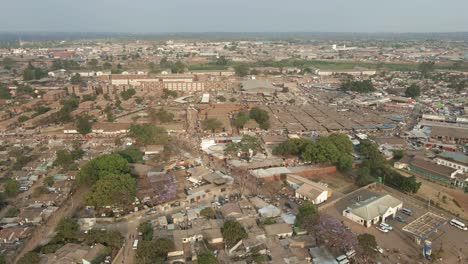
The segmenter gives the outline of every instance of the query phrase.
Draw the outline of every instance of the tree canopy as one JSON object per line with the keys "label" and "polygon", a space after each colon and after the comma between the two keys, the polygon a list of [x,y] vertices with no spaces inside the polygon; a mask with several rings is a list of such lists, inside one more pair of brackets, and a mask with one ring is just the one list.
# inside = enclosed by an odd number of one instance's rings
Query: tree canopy
{"label": "tree canopy", "polygon": [[243,128],[245,124],[249,121],[250,117],[248,113],[244,112],[240,112],[234,117],[233,121],[233,125],[238,128]]}
{"label": "tree canopy", "polygon": [[204,252],[200,254],[197,257],[198,264],[217,264],[218,262],[217,258],[210,252]]}
{"label": "tree canopy", "polygon": [[143,153],[136,147],[132,147],[134,146],[130,147],[118,152],[118,154],[128,161],[130,163],[138,163],[143,161]]}
{"label": "tree canopy", "polygon": [[358,243],[365,256],[372,256],[375,254],[375,250],[377,247],[377,242],[375,238],[372,234],[366,233],[362,233],[364,234],[359,234],[357,237]]}
{"label": "tree canopy", "polygon": [[89,186],[93,185],[95,183],[102,178],[108,175],[112,175],[127,174],[130,172],[130,168],[128,162],[118,154],[106,154],[93,159],[87,163],[82,167],[77,175],[77,180],[79,184],[85,184]]}
{"label": "tree canopy", "polygon": [[40,262],[40,257],[38,253],[32,251],[27,253],[19,259],[16,263],[17,264],[39,264]]}
{"label": "tree canopy", "polygon": [[174,250],[175,247],[173,241],[165,238],[160,238],[155,240],[149,241],[144,240],[140,242],[137,249],[136,254],[137,263],[144,264],[162,264],[166,263],[167,255],[170,251]]}
{"label": "tree canopy", "polygon": [[120,96],[121,96],[124,101],[125,99],[125,101],[130,99],[130,98],[136,94],[136,90],[132,88],[129,88],[124,91],[120,92]]}
{"label": "tree canopy", "polygon": [[415,98],[420,96],[421,92],[419,85],[413,84],[406,88],[405,95],[406,97]]}
{"label": "tree canopy", "polygon": [[39,67],[34,67],[30,62],[27,67],[23,72],[23,79],[24,81],[37,80],[43,78],[47,76],[47,72],[41,68]]}
{"label": "tree canopy", "polygon": [[344,134],[333,134],[327,137],[320,137],[315,142],[309,139],[290,139],[280,144],[273,149],[273,155],[290,156],[298,156],[307,162],[318,163],[329,163],[337,166],[340,171],[346,171],[351,169],[354,160],[351,154],[353,149],[352,144],[348,137]]}
{"label": "tree canopy", "polygon": [[4,187],[5,189],[5,193],[8,197],[12,197],[16,196],[17,193],[18,195],[20,185],[16,180],[9,178],[5,181]]}
{"label": "tree canopy", "polygon": [[371,81],[369,80],[357,81],[349,81],[349,80],[341,84],[341,90],[346,91],[352,91],[362,93],[367,93],[375,91],[375,89]]}
{"label": "tree canopy", "polygon": [[243,77],[249,74],[249,72],[250,68],[248,64],[241,63],[243,64],[234,65],[234,70],[237,76]]}
{"label": "tree canopy", "polygon": [[173,121],[174,117],[174,114],[170,112],[163,108],[158,108],[160,109],[151,109],[149,112],[149,118],[154,122],[167,123]]}
{"label": "tree canopy", "polygon": [[97,181],[93,186],[90,192],[86,195],[86,199],[87,203],[92,205],[99,206],[110,206],[112,205],[125,206],[134,201],[135,196],[137,191],[137,183],[135,178],[128,174],[107,174],[102,178]]}
{"label": "tree canopy", "polygon": [[79,225],[75,220],[68,218],[62,218],[58,224],[56,228],[56,237],[60,240],[69,241],[77,240],[80,234],[80,229]]}
{"label": "tree canopy", "polygon": [[313,227],[318,221],[319,218],[317,206],[315,205],[309,201],[305,201],[298,209],[298,211],[295,224],[303,229],[309,231],[307,232],[312,232]]}
{"label": "tree canopy", "polygon": [[141,223],[138,228],[138,230],[141,234],[142,232],[142,239],[146,241],[151,241],[153,238],[153,229],[151,223],[148,221]]}
{"label": "tree canopy", "polygon": [[70,80],[70,83],[74,85],[81,85],[83,82],[83,80],[80,74],[78,73],[77,73],[73,75]]}
{"label": "tree canopy", "polygon": [[260,128],[265,129],[265,130],[269,128],[270,124],[269,123],[269,115],[267,111],[262,109],[258,107],[254,107],[250,110],[249,114],[250,118],[254,119],[260,126]]}
{"label": "tree canopy", "polygon": [[61,70],[59,69],[72,70],[79,69],[80,67],[78,63],[72,60],[61,59],[57,59],[53,61],[51,68],[51,70]]}
{"label": "tree canopy", "polygon": [[80,134],[85,135],[92,132],[92,125],[90,121],[90,117],[86,115],[82,115],[77,118],[75,123],[77,130]]}
{"label": "tree canopy", "polygon": [[129,131],[130,136],[134,138],[138,145],[148,145],[157,144],[162,145],[168,142],[169,138],[167,131],[163,128],[156,126],[152,124],[132,124],[130,128],[130,133]]}
{"label": "tree canopy", "polygon": [[401,191],[411,193],[416,193],[419,189],[421,185],[421,182],[417,182],[415,177],[405,177],[392,168],[379,150],[377,144],[367,139],[362,141],[358,150],[362,157],[365,159],[361,165],[361,167],[358,171],[357,184],[362,186],[374,181],[379,177],[380,177],[385,184]]}
{"label": "tree canopy", "polygon": [[222,127],[222,122],[215,118],[210,118],[203,120],[201,123],[202,129],[206,131],[206,130],[210,130],[214,132],[217,128],[218,129]]}
{"label": "tree canopy", "polygon": [[239,152],[247,153],[250,149],[251,150],[255,152],[261,150],[262,150],[262,145],[257,137],[254,136],[244,135],[239,143],[229,143],[226,148],[226,152],[233,154],[235,154]]}
{"label": "tree canopy", "polygon": [[6,85],[2,84],[0,84],[0,99],[11,99],[11,95],[9,90]]}
{"label": "tree canopy", "polygon": [[222,228],[222,235],[226,244],[229,248],[233,246],[240,240],[248,237],[247,233],[239,222],[235,220],[227,220],[224,224]]}

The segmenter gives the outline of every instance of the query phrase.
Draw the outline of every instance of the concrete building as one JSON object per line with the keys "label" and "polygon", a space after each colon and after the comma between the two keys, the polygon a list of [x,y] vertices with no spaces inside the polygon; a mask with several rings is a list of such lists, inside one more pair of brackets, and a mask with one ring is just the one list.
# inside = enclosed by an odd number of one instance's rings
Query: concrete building
{"label": "concrete building", "polygon": [[314,182],[307,179],[298,175],[288,174],[286,180],[288,183],[295,191],[295,197],[301,199],[308,200],[315,204],[319,204],[325,202],[331,195],[331,191],[326,185],[319,183]]}
{"label": "concrete building", "polygon": [[293,231],[290,225],[285,223],[276,223],[278,224],[265,225],[265,232],[267,235],[268,236],[275,236],[280,239],[284,239],[285,238],[290,237],[293,235]]}
{"label": "concrete building", "polygon": [[344,216],[353,221],[366,227],[370,227],[370,226],[379,222],[384,222],[389,217],[394,218],[398,210],[402,208],[403,204],[401,201],[387,194],[382,196],[374,196],[366,200],[358,202],[346,208],[343,212],[343,216]]}
{"label": "concrete building", "polygon": [[465,173],[468,173],[468,156],[462,153],[452,152],[444,152],[439,155],[439,156],[434,159],[437,163],[437,164],[449,167],[454,169],[461,170]]}

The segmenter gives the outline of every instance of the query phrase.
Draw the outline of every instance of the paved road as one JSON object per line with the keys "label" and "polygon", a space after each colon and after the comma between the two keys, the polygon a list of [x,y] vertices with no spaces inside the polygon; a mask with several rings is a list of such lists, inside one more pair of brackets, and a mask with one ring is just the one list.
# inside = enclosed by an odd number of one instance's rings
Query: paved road
{"label": "paved road", "polygon": [[133,247],[133,241],[138,238],[138,232],[137,230],[141,220],[141,216],[139,216],[134,218],[127,220],[123,222],[120,228],[126,229],[125,242],[122,250],[118,256],[114,259],[113,263],[116,264],[130,264],[134,263],[136,250]]}

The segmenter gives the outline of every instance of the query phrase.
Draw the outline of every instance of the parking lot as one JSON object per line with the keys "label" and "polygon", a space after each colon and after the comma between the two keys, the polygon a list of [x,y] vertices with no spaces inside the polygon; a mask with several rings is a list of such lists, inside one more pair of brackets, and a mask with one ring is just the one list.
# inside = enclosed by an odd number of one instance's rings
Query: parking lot
{"label": "parking lot", "polygon": [[[380,231],[374,226],[367,228],[342,216],[343,205],[352,203],[356,197],[352,196],[342,199],[333,206],[326,208],[323,212],[336,217],[344,222],[356,234],[369,233],[375,236],[380,247],[384,249],[384,253],[376,256],[376,261],[383,263],[430,263],[423,258],[422,254],[423,242],[419,246],[415,241],[414,236],[409,233],[402,230],[406,225],[429,211],[433,213],[441,216],[450,221],[453,217],[440,212],[436,209],[416,200],[411,197],[395,191],[381,189],[380,193],[385,194],[389,194],[402,201],[403,207],[414,211],[412,216],[405,215],[400,210],[396,216],[402,216],[406,223],[404,223],[390,218],[385,221],[394,228],[393,230],[386,233]],[[468,263],[468,232],[455,228],[447,223],[436,232],[430,235],[428,239],[432,242],[432,250],[433,256],[438,255],[443,259],[434,261],[437,263]],[[439,254],[441,247],[443,252]]]}

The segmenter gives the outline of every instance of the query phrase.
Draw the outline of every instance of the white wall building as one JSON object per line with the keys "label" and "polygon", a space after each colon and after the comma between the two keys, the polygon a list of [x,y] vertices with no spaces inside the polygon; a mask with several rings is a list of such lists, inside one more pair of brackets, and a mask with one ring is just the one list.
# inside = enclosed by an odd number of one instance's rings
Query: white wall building
{"label": "white wall building", "polygon": [[401,209],[403,205],[401,201],[389,195],[384,195],[382,196],[375,196],[363,201],[354,204],[346,208],[343,212],[343,216],[344,216],[353,221],[366,227],[370,227],[370,226],[379,222],[384,222],[389,217],[395,218],[397,211]]}

